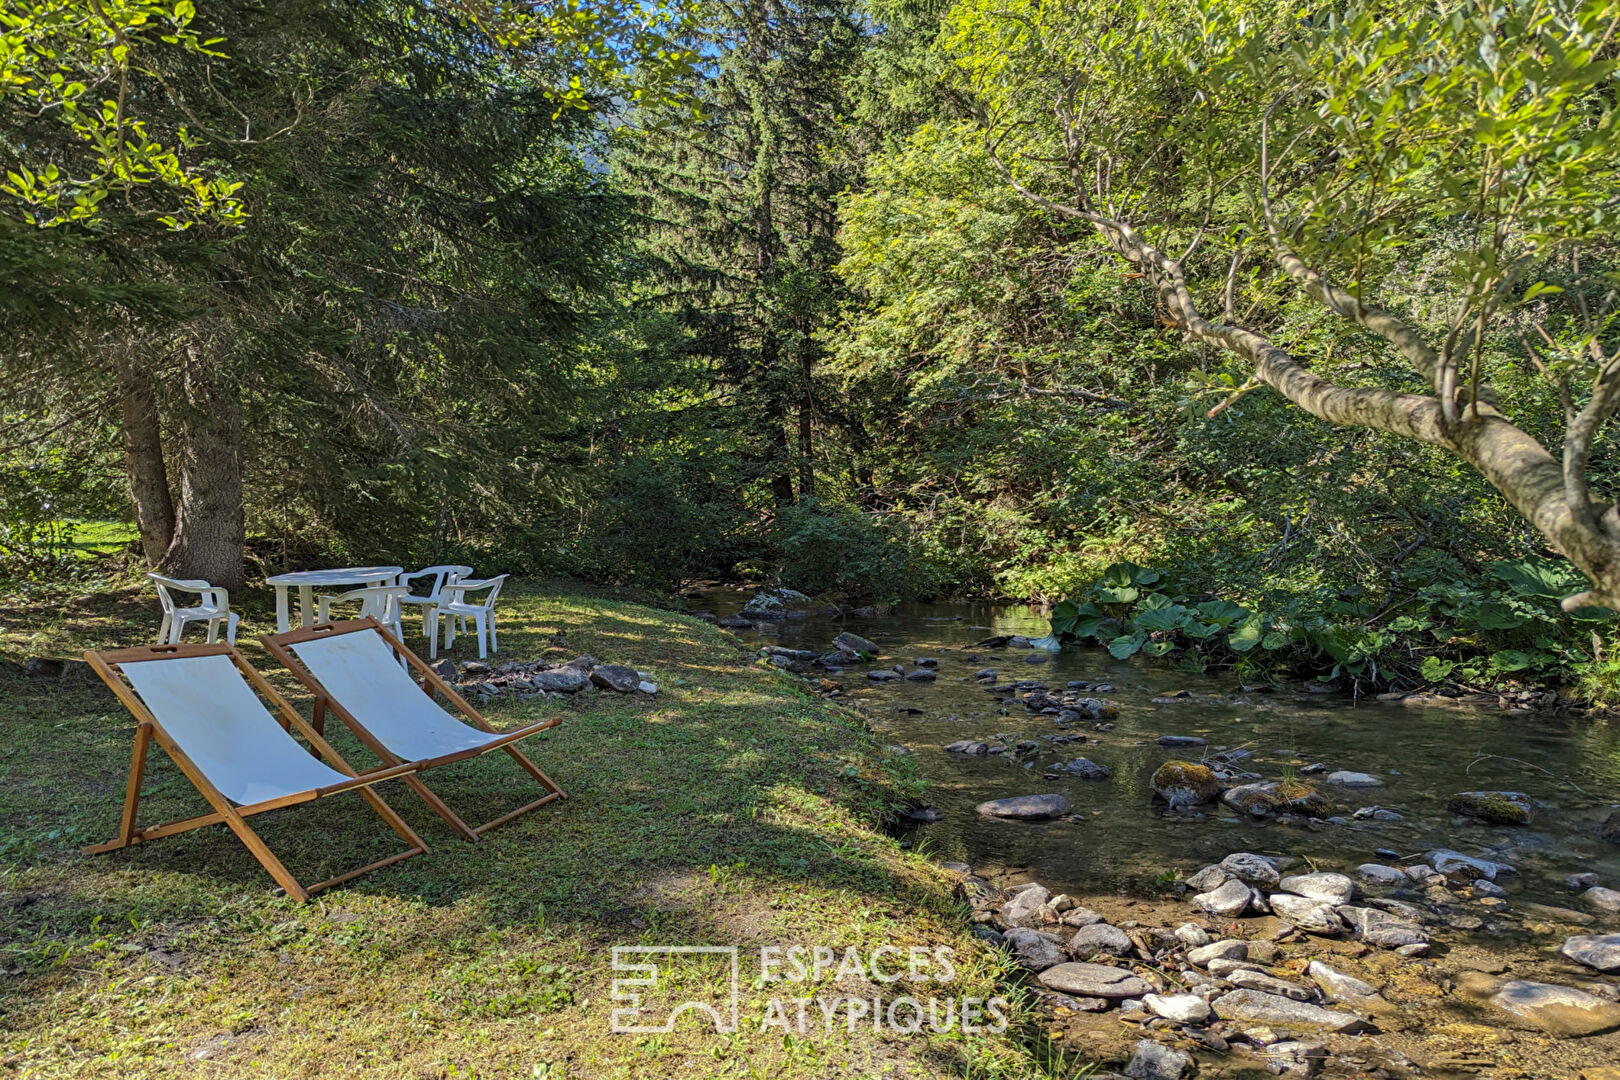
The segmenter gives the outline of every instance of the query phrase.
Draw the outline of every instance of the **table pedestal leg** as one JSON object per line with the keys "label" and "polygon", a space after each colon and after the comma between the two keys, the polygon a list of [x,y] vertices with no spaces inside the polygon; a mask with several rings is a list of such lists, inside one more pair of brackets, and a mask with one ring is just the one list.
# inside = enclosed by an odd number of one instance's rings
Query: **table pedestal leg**
{"label": "table pedestal leg", "polygon": [[299,591],[300,625],[307,628],[315,623],[315,609],[313,597],[313,586],[301,585]]}
{"label": "table pedestal leg", "polygon": [[290,621],[288,587],[284,585],[276,585],[275,589],[276,593],[276,609],[277,629],[278,633],[284,633],[290,629]]}

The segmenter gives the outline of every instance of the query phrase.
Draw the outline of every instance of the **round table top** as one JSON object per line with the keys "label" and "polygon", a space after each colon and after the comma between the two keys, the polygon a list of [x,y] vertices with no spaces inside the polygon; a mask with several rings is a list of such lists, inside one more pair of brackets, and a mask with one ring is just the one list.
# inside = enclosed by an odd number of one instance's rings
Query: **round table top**
{"label": "round table top", "polygon": [[372,566],[293,572],[267,577],[266,583],[275,586],[364,585],[374,581],[394,579],[404,571],[400,566]]}

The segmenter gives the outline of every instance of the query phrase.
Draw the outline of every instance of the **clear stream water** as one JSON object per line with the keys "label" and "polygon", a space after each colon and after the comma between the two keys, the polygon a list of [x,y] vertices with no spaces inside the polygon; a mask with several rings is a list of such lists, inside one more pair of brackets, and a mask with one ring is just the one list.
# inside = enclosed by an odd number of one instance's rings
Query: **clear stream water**
{"label": "clear stream water", "polygon": [[[1568,904],[1561,880],[1570,873],[1593,870],[1609,885],[1620,879],[1620,848],[1597,837],[1596,826],[1620,799],[1620,724],[1607,720],[1481,709],[1421,708],[1305,693],[1292,686],[1268,693],[1243,692],[1230,676],[1190,674],[1147,659],[1116,660],[1099,648],[1070,648],[1040,664],[1026,662],[1033,650],[974,648],[974,643],[994,635],[1040,636],[1049,630],[1045,617],[1033,607],[972,603],[906,604],[887,616],[860,620],[815,616],[736,632],[748,643],[830,651],[833,637],[846,628],[880,645],[878,662],[834,676],[885,742],[910,748],[943,820],[909,829],[910,838],[940,859],[966,862],[981,872],[1016,874],[1077,894],[1138,889],[1168,870],[1188,873],[1237,849],[1305,857],[1330,870],[1378,860],[1377,848],[1413,855],[1441,846],[1510,862],[1522,875],[1503,884],[1529,898]],[[1155,806],[1147,781],[1160,763],[1229,747],[1253,752],[1239,767],[1278,780],[1291,763],[1371,773],[1383,782],[1377,789],[1344,789],[1302,776],[1330,798],[1338,815],[1375,803],[1405,815],[1400,823],[1356,821],[1314,829],[1246,820],[1223,806],[1192,816],[1167,814]],[[1059,695],[1069,680],[1112,683],[1111,693],[1080,692],[1113,700],[1120,712],[1111,731],[1095,732],[1087,721],[1066,729],[978,686],[972,675],[986,666],[998,670],[1000,685],[1038,679]],[[1487,826],[1457,819],[1443,808],[1456,791],[1519,790],[1546,804],[1528,827]],[[1060,792],[1071,800],[1075,819],[1026,824],[981,818],[974,807],[987,799],[1043,792]],[[1033,755],[971,757],[945,752],[943,746],[969,738],[1008,744],[1034,739],[1042,748]],[[938,659],[937,681],[878,684],[866,678],[868,667],[913,666],[917,656]],[[1043,767],[1084,756],[1113,770],[1109,781],[1043,780]],[[718,589],[690,602],[723,615],[738,612],[750,593]],[[1155,741],[1167,733],[1207,738],[1208,748],[1166,748]],[[1086,740],[1054,745],[1043,736],[1083,733]],[[1151,699],[1187,690],[1193,698],[1160,705]]]}

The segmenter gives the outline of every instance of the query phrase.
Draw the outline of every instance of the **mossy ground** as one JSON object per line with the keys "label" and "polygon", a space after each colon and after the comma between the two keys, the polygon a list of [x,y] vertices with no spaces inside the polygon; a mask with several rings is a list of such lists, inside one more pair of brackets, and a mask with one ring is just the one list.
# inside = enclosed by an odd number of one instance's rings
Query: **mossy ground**
{"label": "mossy ground", "polygon": [[[790,1035],[758,1029],[765,1001],[783,989],[751,985],[760,945],[951,947],[958,971],[946,994],[988,996],[1001,991],[1002,958],[970,936],[946,874],[883,834],[879,819],[915,789],[906,761],[886,757],[853,716],[813,697],[793,678],[759,668],[726,634],[684,616],[571,589],[518,584],[502,598],[501,659],[585,653],[649,670],[662,688],[656,699],[595,695],[496,702],[486,713],[499,728],[560,714],[565,723],[524,745],[571,797],[492,832],[478,845],[460,842],[397,781],[377,789],[426,838],[431,851],[296,904],[278,892],[239,842],[216,827],[106,855],[83,857],[77,848],[114,832],[133,733],[128,714],[92,677],[30,678],[0,664],[0,698],[0,1064],[14,1076],[232,1076],[501,1077],[1026,1076],[1048,1071],[1023,1048],[1021,1005],[1005,1034],[901,1036],[861,1026]],[[612,945],[742,945],[741,1029],[724,1037],[690,1024],[655,1037],[610,1034]],[[138,643],[156,631],[152,599],[136,590],[0,611],[0,654],[12,660]],[[306,882],[394,851],[398,841],[357,797],[342,796],[257,817],[254,826]],[[534,797],[534,787],[502,754],[432,773],[432,785],[453,806],[487,817]],[[152,754],[141,812],[145,823],[198,812],[202,800],[161,752]],[[247,659],[268,673],[274,666],[252,640],[271,626],[251,597],[241,640]],[[856,981],[816,989],[867,997],[928,989]],[[341,730],[334,741],[357,765],[369,759]],[[309,700],[279,675],[274,681],[307,713]]]}

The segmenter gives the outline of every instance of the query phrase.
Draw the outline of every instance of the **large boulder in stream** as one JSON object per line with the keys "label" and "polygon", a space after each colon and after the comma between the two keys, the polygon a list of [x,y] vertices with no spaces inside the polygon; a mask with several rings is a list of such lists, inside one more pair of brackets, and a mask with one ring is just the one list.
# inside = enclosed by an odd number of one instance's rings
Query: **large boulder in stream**
{"label": "large boulder in stream", "polygon": [[1446,806],[1448,812],[1482,821],[1489,824],[1506,825],[1529,825],[1534,818],[1534,802],[1526,793],[1507,791],[1472,791],[1457,793],[1449,799]]}
{"label": "large boulder in stream", "polygon": [[1150,786],[1154,793],[1175,808],[1197,805],[1213,801],[1220,794],[1220,784],[1212,770],[1206,766],[1178,760],[1164,762],[1150,777]]}
{"label": "large boulder in stream", "polygon": [[861,636],[848,631],[844,631],[837,635],[833,641],[834,648],[841,651],[876,655],[879,651],[876,643]]}
{"label": "large boulder in stream", "polygon": [[1019,820],[1048,820],[1068,814],[1072,806],[1068,799],[1060,794],[1035,794],[988,801],[978,805],[977,812],[982,816],[995,818]]}

